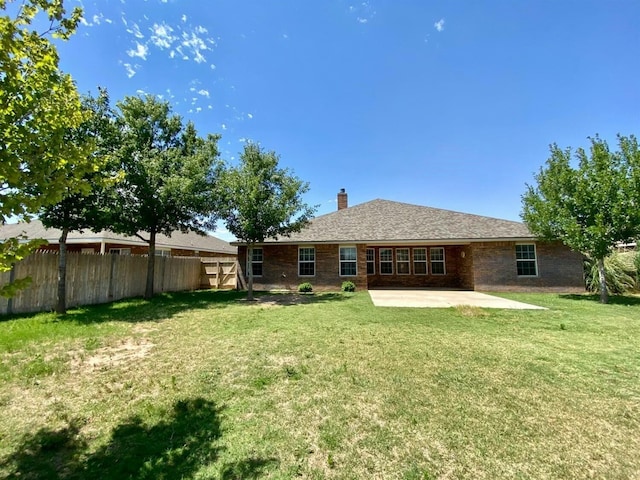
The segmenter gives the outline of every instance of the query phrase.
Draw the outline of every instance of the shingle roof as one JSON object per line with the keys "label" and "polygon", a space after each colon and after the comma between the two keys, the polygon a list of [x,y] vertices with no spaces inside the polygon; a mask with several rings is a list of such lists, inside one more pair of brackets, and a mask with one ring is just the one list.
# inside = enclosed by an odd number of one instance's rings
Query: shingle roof
{"label": "shingle roof", "polygon": [[[183,233],[178,231],[169,236],[157,234],[156,243],[156,248],[169,248],[201,251],[206,252],[237,254],[237,248],[225,241],[210,235],[200,235],[194,232]],[[23,223],[0,225],[0,240],[17,236],[24,233],[29,238],[45,239],[50,243],[57,243],[62,232],[57,229],[46,229],[39,220],[33,220],[28,223]],[[118,243],[133,245],[147,245],[139,237],[118,234],[105,230],[95,233],[86,229],[82,233],[75,231],[69,233],[67,243],[75,244],[99,242]],[[143,238],[147,238],[148,234],[142,233]]]}
{"label": "shingle roof", "polygon": [[510,239],[529,239],[534,237],[523,223],[452,211],[379,199],[368,202],[317,217],[304,229],[288,238],[280,238],[279,242],[389,242],[470,241]]}

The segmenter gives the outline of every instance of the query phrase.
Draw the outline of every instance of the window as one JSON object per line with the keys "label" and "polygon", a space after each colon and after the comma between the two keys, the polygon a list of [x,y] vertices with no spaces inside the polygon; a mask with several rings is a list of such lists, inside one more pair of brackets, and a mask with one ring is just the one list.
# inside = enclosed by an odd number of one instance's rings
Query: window
{"label": "window", "polygon": [[171,250],[163,249],[157,249],[156,248],[155,253],[156,256],[169,257],[171,256]]}
{"label": "window", "polygon": [[443,275],[446,273],[445,268],[445,264],[444,247],[436,247],[430,249],[431,273],[435,275]]}
{"label": "window", "polygon": [[130,255],[131,251],[131,249],[129,248],[110,248],[109,251],[110,254],[121,255]]}
{"label": "window", "polygon": [[298,272],[298,276],[315,276],[315,247],[299,247]]}
{"label": "window", "polygon": [[396,262],[397,274],[402,275],[406,275],[410,274],[410,265],[409,248],[396,248]]}
{"label": "window", "polygon": [[389,275],[393,274],[393,250],[390,248],[382,248],[379,250],[380,262],[380,273],[385,275]]}
{"label": "window", "polygon": [[94,248],[81,248],[81,254],[94,254],[95,252]]}
{"label": "window", "polygon": [[413,266],[415,275],[427,275],[427,261],[426,248],[413,248]]}
{"label": "window", "polygon": [[263,274],[263,249],[260,247],[253,247],[252,252],[251,264],[252,272],[254,277],[261,277]]}
{"label": "window", "polygon": [[367,273],[367,275],[374,275],[375,273],[375,249],[369,248],[366,251]]}
{"label": "window", "polygon": [[515,246],[516,248],[516,256],[517,276],[537,276],[537,269],[535,245],[533,244],[519,244]]}
{"label": "window", "polygon": [[353,276],[357,275],[357,251],[355,246],[353,247],[340,247],[339,253],[340,271],[340,276]]}

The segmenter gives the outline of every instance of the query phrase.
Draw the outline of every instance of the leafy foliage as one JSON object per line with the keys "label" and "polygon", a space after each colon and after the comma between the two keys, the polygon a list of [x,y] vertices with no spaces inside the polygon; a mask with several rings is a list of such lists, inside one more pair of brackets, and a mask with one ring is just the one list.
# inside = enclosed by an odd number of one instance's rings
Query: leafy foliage
{"label": "leafy foliage", "polygon": [[[70,133],[81,124],[84,118],[78,93],[71,77],[59,71],[57,50],[48,37],[66,40],[74,33],[83,11],[77,7],[68,15],[61,0],[26,0],[8,9],[13,15],[0,15],[0,185],[0,223],[12,217],[28,219],[43,207],[57,202],[68,193],[85,191],[89,185],[81,179],[85,174],[98,168],[94,158],[89,155],[90,145],[72,140]],[[25,257],[38,246],[39,242],[22,242],[17,239],[10,239],[0,244],[0,271],[7,271],[15,261]],[[28,284],[28,280],[3,287],[2,295],[14,294],[17,288]],[[43,15],[49,23],[47,31],[36,31],[32,24],[41,24]],[[0,1],[0,9],[7,12],[7,1]]]}
{"label": "leafy foliage", "polygon": [[[214,184],[222,168],[217,147],[218,135],[209,135],[205,138],[199,137],[192,122],[184,124],[179,116],[172,114],[169,104],[152,96],[143,97],[127,97],[119,103],[116,124],[119,130],[119,145],[114,152],[114,159],[123,173],[123,179],[117,185],[110,203],[110,228],[117,232],[137,236],[149,243],[149,266],[145,298],[153,296],[153,277],[156,235],[160,233],[170,236],[174,231],[203,230],[207,219],[215,218],[211,196]],[[148,237],[142,237],[141,232],[146,232]]]}
{"label": "leafy foliage", "polygon": [[87,229],[98,231],[107,226],[108,221],[105,210],[106,189],[112,188],[119,177],[116,165],[108,162],[118,141],[115,125],[115,114],[111,108],[106,90],[100,89],[98,97],[94,98],[89,95],[83,96],[82,105],[85,114],[83,123],[71,132],[71,141],[77,144],[86,144],[92,147],[92,155],[100,170],[87,172],[82,177],[91,190],[78,192],[69,189],[61,200],[53,205],[45,206],[39,215],[44,227],[60,229],[62,233],[59,240],[59,268],[56,313],[66,313],[66,240],[69,232]]}
{"label": "leafy foliage", "polygon": [[610,254],[618,242],[629,240],[639,233],[637,200],[639,195],[633,189],[633,167],[628,161],[637,154],[637,142],[633,152],[635,138],[618,137],[622,149],[627,149],[627,154],[610,151],[606,142],[597,136],[590,139],[591,143],[589,154],[579,147],[574,155],[579,165],[575,168],[571,165],[572,153],[570,148],[562,150],[555,144],[551,146],[551,156],[535,178],[537,183],[535,187],[529,185],[522,198],[523,208],[522,217],[530,230],[538,237],[549,240],[558,239],[571,248],[581,252],[599,263],[602,302],[607,302],[607,291],[604,287],[606,274],[603,263],[605,257]]}
{"label": "leafy foliage", "polygon": [[[634,289],[636,285],[635,277],[636,273],[636,268],[633,263],[633,259],[631,255],[615,252],[605,258],[604,262],[606,281],[606,287],[609,294],[619,295]],[[585,261],[586,285],[587,290],[594,292],[600,292],[599,271],[597,263],[591,260]]]}
{"label": "leafy foliage", "polygon": [[356,288],[356,286],[354,282],[350,281],[344,281],[341,286],[341,291],[346,292],[355,292]]}
{"label": "leafy foliage", "polygon": [[313,288],[311,283],[309,282],[302,282],[298,287],[298,291],[302,293],[309,293],[313,291]]}
{"label": "leafy foliage", "polygon": [[[302,200],[302,195],[308,191],[309,185],[295,176],[287,169],[278,168],[279,157],[274,151],[264,151],[258,144],[248,143],[240,157],[240,165],[227,169],[222,176],[219,186],[216,190],[217,203],[220,216],[225,222],[227,229],[241,241],[248,244],[248,258],[251,258],[253,245],[264,241],[269,238],[287,237],[303,228],[310,220],[316,208],[308,205]],[[253,273],[249,268],[248,298],[253,299]]]}

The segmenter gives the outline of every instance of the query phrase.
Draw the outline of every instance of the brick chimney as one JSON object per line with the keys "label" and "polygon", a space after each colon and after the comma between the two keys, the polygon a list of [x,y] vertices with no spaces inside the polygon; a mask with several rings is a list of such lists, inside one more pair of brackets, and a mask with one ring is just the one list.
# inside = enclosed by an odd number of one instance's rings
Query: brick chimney
{"label": "brick chimney", "polygon": [[337,206],[338,210],[340,210],[348,208],[348,196],[344,188],[341,188],[339,193],[337,195]]}

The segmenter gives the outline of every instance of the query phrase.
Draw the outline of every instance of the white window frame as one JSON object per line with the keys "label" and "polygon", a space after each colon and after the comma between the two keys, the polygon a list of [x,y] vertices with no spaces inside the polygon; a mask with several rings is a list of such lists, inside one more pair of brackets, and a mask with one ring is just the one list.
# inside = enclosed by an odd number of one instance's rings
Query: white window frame
{"label": "white window frame", "polygon": [[[516,273],[519,278],[535,278],[539,276],[539,272],[537,260],[537,251],[535,243],[517,243],[515,247],[516,263]],[[531,275],[518,273],[518,268],[519,264],[524,262],[533,262],[535,270],[535,274]],[[533,246],[533,258],[518,258],[518,246]]]}
{"label": "white window frame", "polygon": [[[429,254],[430,270],[432,275],[446,275],[446,260],[445,251],[444,247],[430,247],[429,250]],[[442,260],[438,259],[434,260],[431,254],[435,251],[442,251]],[[436,273],[433,268],[434,264],[442,264],[442,268],[443,272],[441,273]]]}
{"label": "white window frame", "polygon": [[131,255],[131,248],[110,248],[109,251],[110,254],[125,255]]}
{"label": "white window frame", "polygon": [[[396,271],[398,275],[411,275],[411,261],[410,248],[396,248],[395,254],[396,260]],[[406,253],[406,260],[400,260],[399,252]],[[407,272],[401,272],[400,265],[405,264],[407,268]]]}
{"label": "white window frame", "polygon": [[[380,275],[393,275],[394,269],[394,264],[393,259],[394,261],[393,249],[391,248],[380,248],[378,253],[379,255],[379,267]],[[382,267],[383,263],[386,264],[390,264],[391,266],[391,272],[387,273],[384,272]],[[390,252],[391,258],[390,260],[384,260],[383,262],[383,252]]]}
{"label": "white window frame", "polygon": [[169,249],[164,249],[160,248],[155,250],[155,254],[156,256],[165,257],[170,257],[171,255],[171,250]]}
{"label": "white window frame", "polygon": [[[412,249],[413,271],[414,275],[428,275],[429,270],[428,265],[428,253],[426,247],[418,247]],[[416,268],[416,264],[424,264],[424,273],[418,273]],[[425,258],[417,260],[415,254],[417,250],[423,252]]]}
{"label": "white window frame", "polygon": [[260,250],[260,260],[253,260],[253,257],[249,259],[249,250],[247,247],[247,274],[250,268],[253,273],[253,263],[261,264],[261,268],[262,272],[260,275],[253,274],[253,278],[259,278],[263,276],[264,270],[263,272],[264,267],[263,264],[264,256],[264,252],[262,247],[253,247],[252,252],[252,256],[255,256],[256,252]]}
{"label": "white window frame", "polygon": [[[339,248],[339,277],[353,277],[357,276],[357,247],[354,245],[340,245]],[[342,259],[342,249],[353,249],[355,252],[355,259]],[[352,264],[351,263],[355,264],[355,274],[343,274],[342,271],[343,264],[348,264]]]}
{"label": "white window frame", "polygon": [[[376,265],[375,258],[375,254],[376,252],[374,248],[367,248],[366,251],[367,274],[368,275],[375,275],[376,270],[375,263]],[[372,267],[372,271],[373,272],[369,273],[369,268],[370,264]],[[371,252],[371,260],[369,254],[370,254]]]}
{"label": "white window frame", "polygon": [[[315,277],[316,269],[315,262],[316,256],[315,251],[315,247],[311,246],[298,247],[298,277]],[[301,265],[304,264],[306,265],[311,264],[313,267],[313,274],[309,275],[310,274],[301,274]],[[302,259],[302,250],[310,250],[313,256],[312,260]]]}

